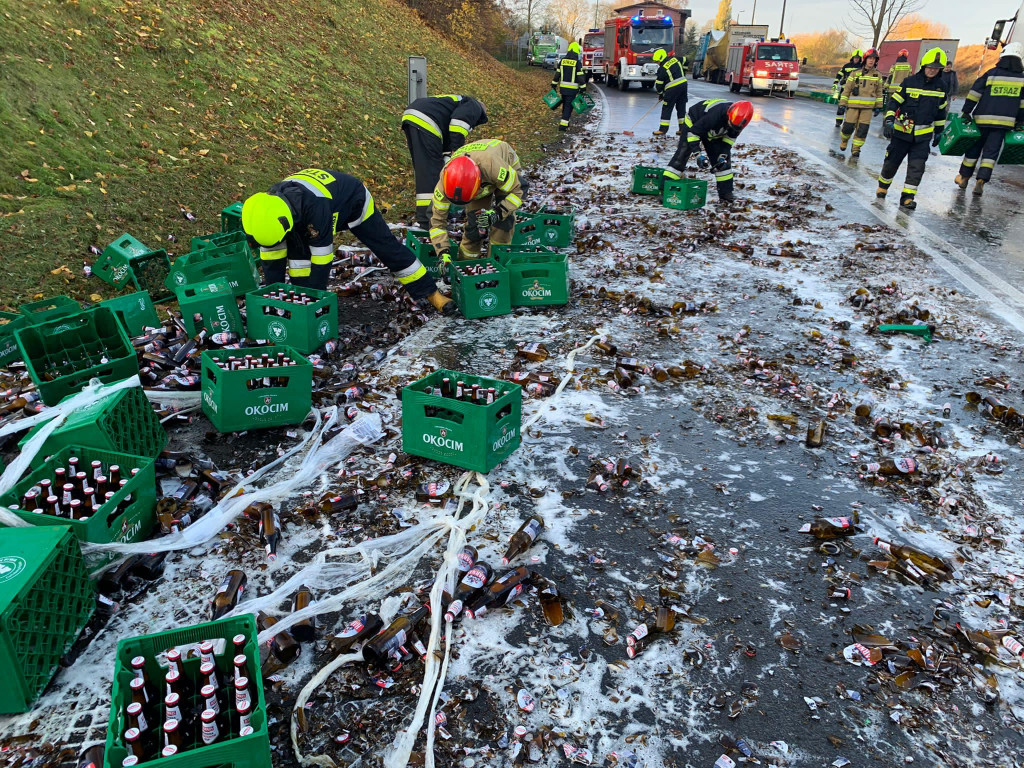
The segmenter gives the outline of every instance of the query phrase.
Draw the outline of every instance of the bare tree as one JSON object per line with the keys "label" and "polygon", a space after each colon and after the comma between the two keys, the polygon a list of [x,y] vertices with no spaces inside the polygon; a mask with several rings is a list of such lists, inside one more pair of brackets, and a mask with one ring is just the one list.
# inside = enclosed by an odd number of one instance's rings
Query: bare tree
{"label": "bare tree", "polygon": [[550,0],[549,9],[554,19],[560,35],[571,42],[582,36],[583,32],[590,26],[592,7],[589,0]]}
{"label": "bare tree", "polygon": [[924,0],[850,0],[851,19],[846,22],[850,31],[872,38],[872,47],[876,47],[904,17],[920,9],[924,4]]}

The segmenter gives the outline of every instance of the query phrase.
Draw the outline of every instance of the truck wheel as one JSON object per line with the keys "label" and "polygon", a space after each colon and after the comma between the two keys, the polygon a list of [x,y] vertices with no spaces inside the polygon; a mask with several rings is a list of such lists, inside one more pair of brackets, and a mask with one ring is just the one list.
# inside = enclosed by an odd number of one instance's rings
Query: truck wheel
{"label": "truck wheel", "polygon": [[653,85],[653,84],[648,82],[644,82],[640,85],[642,85],[642,89],[646,91],[651,89]]}
{"label": "truck wheel", "polygon": [[629,90],[630,85],[630,81],[625,80],[620,74],[618,80],[618,84],[619,90],[624,92]]}
{"label": "truck wheel", "polygon": [[729,87],[730,87],[731,92],[735,93],[739,93],[740,91],[740,84],[735,82],[731,82]]}

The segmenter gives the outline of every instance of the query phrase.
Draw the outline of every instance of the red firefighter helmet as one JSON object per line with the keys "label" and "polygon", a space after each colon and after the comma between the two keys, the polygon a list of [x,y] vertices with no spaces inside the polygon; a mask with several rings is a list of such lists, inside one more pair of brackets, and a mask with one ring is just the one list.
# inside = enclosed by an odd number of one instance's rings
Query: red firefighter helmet
{"label": "red firefighter helmet", "polygon": [[752,119],[753,113],[753,108],[751,102],[747,101],[741,101],[733,104],[728,111],[728,120],[731,126],[740,130],[746,127]]}
{"label": "red firefighter helmet", "polygon": [[878,58],[879,56],[878,51],[874,48],[868,48],[864,53],[863,58],[873,57]]}
{"label": "red firefighter helmet", "polygon": [[909,50],[905,48],[899,50],[898,55],[900,57],[909,57]]}
{"label": "red firefighter helmet", "polygon": [[481,186],[481,178],[480,169],[472,159],[465,155],[461,155],[452,159],[445,167],[442,172],[442,185],[445,197],[457,204],[464,205],[474,199]]}

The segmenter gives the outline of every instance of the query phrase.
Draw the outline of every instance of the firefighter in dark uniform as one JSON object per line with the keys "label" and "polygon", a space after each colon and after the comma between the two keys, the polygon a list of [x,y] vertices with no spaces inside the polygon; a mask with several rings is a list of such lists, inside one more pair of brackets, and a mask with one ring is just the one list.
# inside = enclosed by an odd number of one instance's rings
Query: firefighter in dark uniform
{"label": "firefighter in dark uniform", "polygon": [[752,104],[747,100],[733,103],[720,99],[709,99],[699,102],[690,108],[684,121],[684,131],[680,136],[679,145],[663,174],[667,180],[680,180],[689,158],[698,148],[698,144],[702,144],[715,174],[719,201],[733,201],[733,172],[731,166],[731,149],[740,133],[749,123],[753,114]]}
{"label": "firefighter in dark uniform", "polygon": [[684,71],[686,60],[671,56],[663,49],[659,49],[654,52],[652,59],[659,65],[654,88],[663,101],[659,129],[653,132],[655,136],[667,135],[673,110],[677,112],[678,129],[681,134],[684,130],[684,123],[686,115],[687,93],[687,81]]}
{"label": "firefighter in dark uniform", "polygon": [[572,103],[578,94],[586,90],[586,75],[580,62],[580,55],[581,47],[577,42],[569,44],[566,56],[560,60],[551,83],[552,88],[558,88],[562,98],[562,114],[559,126],[559,131],[567,131],[569,120],[573,110]]}
{"label": "firefighter in dark uniform", "polygon": [[985,184],[990,181],[995,164],[1000,154],[1006,134],[1010,131],[1024,129],[1024,46],[1021,42],[1013,42],[1005,46],[996,65],[975,81],[967,97],[962,110],[965,120],[972,120],[980,130],[980,138],[966,152],[955,183],[965,190],[977,165],[978,174],[973,193],[981,196]]}
{"label": "firefighter in dark uniform", "polygon": [[[861,49],[853,50],[850,60],[841,66],[834,79],[832,93],[833,97],[838,100],[840,97],[848,77],[854,72],[858,70],[862,67],[863,59],[863,52]],[[837,109],[835,120],[835,128],[841,128],[847,108],[841,105]]]}
{"label": "firefighter in dark uniform", "polygon": [[254,194],[244,202],[241,216],[243,228],[260,246],[264,277],[268,284],[285,282],[286,266],[293,285],[326,290],[333,258],[335,233],[348,230],[377,256],[415,300],[427,299],[439,310],[447,314],[455,310],[451,300],[439,292],[434,281],[412,251],[395,238],[381,214],[376,211],[372,195],[362,182],[354,177],[337,171],[312,168],[303,170],[274,185],[265,193]]}
{"label": "firefighter in dark uniform", "polygon": [[488,123],[485,107],[478,99],[464,95],[439,95],[415,100],[402,115],[402,129],[406,138],[413,165],[416,197],[416,224],[421,229],[428,230],[431,214],[432,194],[447,156],[464,145],[472,128]]}
{"label": "firefighter in dark uniform", "polygon": [[913,68],[908,62],[909,50],[905,48],[899,51],[896,62],[891,67],[887,79],[885,88],[886,102],[891,94],[902,82],[905,79],[913,73]]}
{"label": "firefighter in dark uniform", "polygon": [[904,80],[893,92],[888,103],[883,124],[883,135],[890,140],[881,172],[876,198],[884,199],[903,160],[907,158],[907,172],[900,203],[903,210],[914,210],[916,206],[916,194],[924,173],[930,147],[938,144],[945,125],[947,100],[942,71],[947,61],[946,53],[937,47],[926,52],[922,58],[920,70]]}

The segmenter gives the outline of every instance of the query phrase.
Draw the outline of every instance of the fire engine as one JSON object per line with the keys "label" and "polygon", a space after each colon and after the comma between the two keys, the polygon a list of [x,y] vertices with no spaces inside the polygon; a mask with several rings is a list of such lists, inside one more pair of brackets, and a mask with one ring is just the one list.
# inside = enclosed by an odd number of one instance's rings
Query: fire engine
{"label": "fire engine", "polygon": [[602,81],[604,77],[603,52],[604,30],[592,28],[584,36],[582,46],[582,57],[583,70],[589,77],[593,77],[595,81]]}
{"label": "fire engine", "polygon": [[633,82],[639,82],[644,90],[653,87],[658,68],[652,59],[654,50],[662,48],[670,55],[674,55],[675,33],[672,18],[660,16],[635,16],[631,17],[615,17],[605,21],[604,46],[604,74],[609,85],[617,84],[620,90],[626,91]]}
{"label": "fire engine", "polygon": [[750,38],[729,47],[725,79],[731,90],[738,93],[745,85],[753,96],[761,92],[770,93],[780,91],[792,96],[799,83],[799,72],[801,62],[798,58],[796,46],[787,39],[756,39]]}

